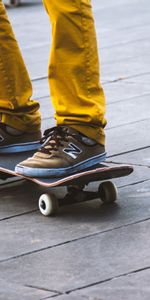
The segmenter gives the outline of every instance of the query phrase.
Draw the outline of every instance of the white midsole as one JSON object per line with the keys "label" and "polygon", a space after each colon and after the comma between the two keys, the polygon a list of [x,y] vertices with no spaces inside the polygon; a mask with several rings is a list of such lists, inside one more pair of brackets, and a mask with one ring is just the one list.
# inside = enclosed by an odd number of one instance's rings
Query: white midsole
{"label": "white midsole", "polygon": [[17,165],[15,169],[15,170],[18,174],[30,177],[41,177],[45,178],[52,177],[60,177],[65,175],[69,175],[74,172],[78,172],[84,169],[91,167],[104,161],[105,161],[106,157],[106,153],[103,153],[103,154],[90,158],[77,164],[70,167],[62,168],[55,168],[51,169],[45,168],[33,168],[24,166],[20,164]]}

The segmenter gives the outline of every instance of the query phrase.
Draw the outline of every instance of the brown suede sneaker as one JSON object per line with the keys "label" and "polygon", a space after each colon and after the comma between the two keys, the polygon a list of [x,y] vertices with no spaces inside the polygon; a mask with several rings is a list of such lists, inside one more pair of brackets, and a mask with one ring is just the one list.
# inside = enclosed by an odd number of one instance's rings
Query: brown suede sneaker
{"label": "brown suede sneaker", "polygon": [[106,155],[104,146],[97,143],[93,140],[83,135],[74,129],[70,127],[66,126],[58,126],[51,129],[46,130],[44,134],[44,138],[42,140],[43,144],[41,148],[34,155],[34,156],[20,163],[16,166],[15,171],[20,174],[31,177],[46,177],[44,178],[66,176],[85,169],[102,162],[106,159]]}
{"label": "brown suede sneaker", "polygon": [[17,134],[13,134],[13,130],[12,128],[12,132],[7,130],[7,126],[5,124],[1,123],[0,124],[0,154],[24,152],[32,150],[36,150],[41,146],[40,142],[41,136],[41,132],[39,131],[30,133],[26,132],[21,132]]}

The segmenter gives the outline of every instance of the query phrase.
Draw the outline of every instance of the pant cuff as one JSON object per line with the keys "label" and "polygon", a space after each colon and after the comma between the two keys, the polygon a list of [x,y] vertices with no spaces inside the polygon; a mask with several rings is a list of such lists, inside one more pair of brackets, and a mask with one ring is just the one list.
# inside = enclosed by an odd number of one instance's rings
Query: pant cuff
{"label": "pant cuff", "polygon": [[71,127],[75,129],[83,134],[99,143],[99,144],[104,145],[105,145],[105,136],[104,129],[101,127],[94,127],[79,125],[68,125]]}
{"label": "pant cuff", "polygon": [[2,112],[1,117],[1,122],[11,127],[24,132],[36,132],[40,130],[41,128],[41,121],[40,114],[38,113],[33,117],[32,115],[33,120],[29,122],[24,122],[27,121],[27,116],[18,117],[10,114],[3,114]]}

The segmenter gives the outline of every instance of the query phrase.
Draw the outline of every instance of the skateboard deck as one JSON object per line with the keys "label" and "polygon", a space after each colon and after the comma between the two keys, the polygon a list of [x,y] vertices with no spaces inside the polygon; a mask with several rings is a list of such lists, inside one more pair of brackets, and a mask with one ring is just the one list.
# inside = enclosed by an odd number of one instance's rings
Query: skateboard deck
{"label": "skateboard deck", "polygon": [[[110,179],[127,176],[133,172],[133,167],[128,165],[112,165],[105,163],[94,166],[94,168],[90,168],[81,172],[76,173],[71,175],[58,178],[33,178],[24,176],[17,174],[14,170],[16,163],[17,163],[30,156],[28,151],[28,153],[23,153],[20,155],[10,154],[12,155],[0,155],[0,179],[4,180],[11,177],[16,177],[30,181],[36,184],[50,189],[50,193],[41,195],[39,202],[39,209],[43,215],[51,215],[56,213],[59,206],[71,204],[78,202],[82,202],[100,198],[103,202],[107,203],[111,203],[117,200],[117,189],[114,183],[111,182]],[[61,186],[67,187],[67,193],[63,199],[56,199],[52,189]],[[93,192],[85,191],[84,188],[87,185],[92,182],[98,182],[104,181],[100,184],[97,192]]]}
{"label": "skateboard deck", "polygon": [[0,167],[0,179],[4,180],[11,177],[16,177],[28,180],[33,182],[41,186],[48,188],[52,188],[60,186],[79,185],[86,185],[90,183],[90,182],[101,181],[120,177],[127,176],[133,172],[133,168],[130,166],[125,165],[117,166],[110,167],[108,164],[100,164],[98,167],[98,165],[94,168],[88,169],[85,171],[76,173],[65,177],[45,178],[36,178],[28,177],[21,175],[17,174],[13,169],[3,168],[5,167]]}

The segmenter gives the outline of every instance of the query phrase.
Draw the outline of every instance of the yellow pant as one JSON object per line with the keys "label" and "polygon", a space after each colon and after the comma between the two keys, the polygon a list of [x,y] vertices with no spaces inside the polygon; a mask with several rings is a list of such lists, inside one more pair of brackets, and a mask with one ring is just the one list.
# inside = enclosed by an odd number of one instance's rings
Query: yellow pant
{"label": "yellow pant", "polygon": [[[97,45],[93,18],[90,0],[43,0],[51,21],[53,34],[48,76],[49,80],[52,101],[56,112],[55,117],[58,124],[66,124],[70,125],[81,132],[103,144],[105,143],[104,126],[107,124],[104,118],[105,108],[105,99],[102,87],[99,82],[99,67]],[[32,92],[32,85],[11,26],[6,13],[2,0],[0,0],[0,112],[2,122],[13,127],[21,130],[32,131],[39,130],[41,121],[40,119],[39,106],[38,102],[31,100]]]}

